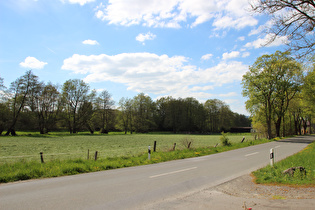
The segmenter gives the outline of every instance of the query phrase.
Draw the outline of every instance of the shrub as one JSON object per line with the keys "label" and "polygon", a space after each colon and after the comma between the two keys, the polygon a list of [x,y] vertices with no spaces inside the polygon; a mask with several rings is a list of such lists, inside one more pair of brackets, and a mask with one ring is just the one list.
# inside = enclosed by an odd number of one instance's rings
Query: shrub
{"label": "shrub", "polygon": [[220,140],[223,146],[231,146],[231,142],[229,140],[227,136],[227,133],[224,133],[224,130],[221,134],[223,135],[220,137]]}

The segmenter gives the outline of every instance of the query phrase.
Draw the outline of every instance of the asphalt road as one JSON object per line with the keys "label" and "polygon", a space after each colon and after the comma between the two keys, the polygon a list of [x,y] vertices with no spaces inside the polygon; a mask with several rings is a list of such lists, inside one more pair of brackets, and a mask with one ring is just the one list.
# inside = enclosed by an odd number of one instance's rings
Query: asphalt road
{"label": "asphalt road", "polygon": [[[46,179],[25,181],[5,184],[0,184],[0,210],[8,209],[12,210],[17,209],[43,209],[47,210],[54,209],[135,209],[173,197],[181,195],[220,184],[269,164],[270,160],[270,149],[275,148],[275,162],[299,151],[315,140],[314,136],[311,137],[298,137],[285,140],[258,145],[213,155],[142,166],[70,176]],[[150,155],[153,159],[154,154]]]}

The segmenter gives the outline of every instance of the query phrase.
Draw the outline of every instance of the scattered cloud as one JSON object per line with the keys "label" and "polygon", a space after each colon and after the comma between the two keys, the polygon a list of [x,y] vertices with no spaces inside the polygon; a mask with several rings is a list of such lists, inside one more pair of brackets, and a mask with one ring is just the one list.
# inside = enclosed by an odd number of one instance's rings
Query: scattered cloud
{"label": "scattered cloud", "polygon": [[240,41],[244,41],[245,39],[245,37],[243,36],[240,37],[239,36],[237,40]]}
{"label": "scattered cloud", "polygon": [[145,34],[139,34],[136,38],[136,40],[142,43],[143,44],[144,44],[146,40],[152,40],[156,38],[156,35],[150,32],[149,32]]}
{"label": "scattered cloud", "polygon": [[85,82],[98,82],[111,81],[124,84],[128,86],[128,90],[132,90],[138,92],[143,92],[161,95],[171,95],[174,97],[195,97],[199,99],[204,98],[208,98],[213,95],[204,91],[211,90],[215,87],[241,80],[243,75],[249,67],[237,61],[227,63],[223,62],[213,67],[202,69],[188,63],[189,58],[178,56],[169,57],[168,55],[158,55],[151,53],[123,53],[111,56],[104,54],[87,56],[75,54],[71,57],[64,60],[62,69],[71,71],[77,74],[86,74]]}
{"label": "scattered cloud", "polygon": [[88,45],[99,45],[99,44],[96,40],[92,40],[88,39],[89,40],[85,40],[81,43]]}
{"label": "scattered cloud", "polygon": [[88,3],[96,1],[94,0],[59,0],[64,3],[67,2],[71,4],[80,4],[80,6],[82,6]]}
{"label": "scattered cloud", "polygon": [[246,9],[249,5],[247,0],[215,0],[211,1],[207,0],[170,0],[166,1],[154,0],[132,0],[109,0],[106,6],[102,3],[95,8],[95,16],[104,21],[108,21],[109,24],[114,24],[126,26],[139,25],[150,27],[175,28],[179,28],[185,25],[189,22],[188,26],[192,28],[208,21],[214,19],[213,25],[218,29],[235,28],[240,29],[249,26],[254,26],[258,24],[258,21],[247,12]]}
{"label": "scattered cloud", "polygon": [[36,69],[40,69],[44,68],[45,65],[48,64],[48,63],[40,61],[34,57],[32,57],[28,56],[25,60],[25,61],[20,63],[20,67],[21,66],[25,68]]}
{"label": "scattered cloud", "polygon": [[244,52],[242,55],[243,58],[250,56],[250,53],[248,52]]}
{"label": "scattered cloud", "polygon": [[205,54],[207,55],[203,55],[201,58],[201,60],[208,60],[214,55],[212,54]]}
{"label": "scattered cloud", "polygon": [[229,53],[223,53],[222,58],[224,60],[235,58],[239,57],[240,56],[240,52],[236,51],[233,51]]}
{"label": "scattered cloud", "polygon": [[267,34],[264,38],[259,38],[256,40],[252,42],[248,42],[245,46],[245,47],[250,48],[255,48],[255,49],[263,47],[263,46],[270,47],[278,46],[286,44],[289,42],[288,38],[285,36],[280,36],[275,39],[275,40],[270,43],[269,43],[272,38],[272,36],[271,34]]}

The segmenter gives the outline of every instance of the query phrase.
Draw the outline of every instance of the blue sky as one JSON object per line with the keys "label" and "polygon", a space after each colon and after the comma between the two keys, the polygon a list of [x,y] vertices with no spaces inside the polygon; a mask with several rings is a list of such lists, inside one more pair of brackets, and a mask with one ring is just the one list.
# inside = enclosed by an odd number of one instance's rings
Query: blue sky
{"label": "blue sky", "polygon": [[147,94],[154,100],[164,96],[172,96],[176,98],[194,97],[201,102],[216,98],[226,102],[235,113],[248,114],[245,109],[246,98],[242,98],[242,89],[241,82],[242,76],[255,61],[261,55],[285,49],[286,37],[281,37],[268,46],[262,46],[270,36],[263,32],[263,28],[272,24],[265,15],[250,14],[248,0],[91,0],[6,0],[0,2],[0,75],[4,80],[4,84],[9,87],[10,83],[22,75],[28,70],[32,69],[34,74],[38,76],[41,81],[62,85],[67,79],[82,79],[90,85],[91,89],[101,90],[106,89],[117,103],[123,97],[131,98],[141,92]]}

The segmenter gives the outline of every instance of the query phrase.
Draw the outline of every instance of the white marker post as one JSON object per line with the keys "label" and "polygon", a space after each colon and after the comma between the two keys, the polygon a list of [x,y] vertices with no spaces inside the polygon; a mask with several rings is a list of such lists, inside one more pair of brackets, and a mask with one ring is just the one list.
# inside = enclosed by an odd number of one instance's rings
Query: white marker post
{"label": "white marker post", "polygon": [[149,145],[148,148],[148,160],[150,160],[151,150]]}
{"label": "white marker post", "polygon": [[274,149],[272,149],[274,148],[270,149],[270,165],[273,166],[274,164]]}

